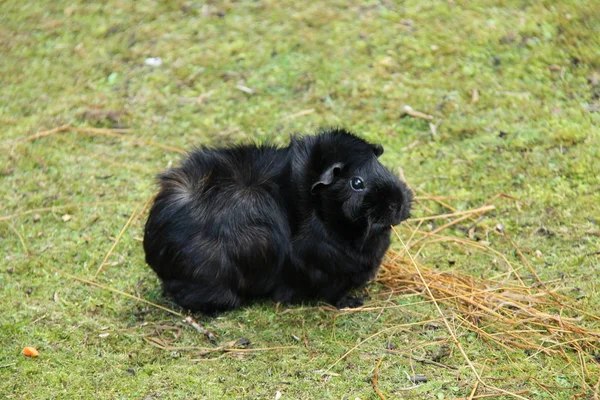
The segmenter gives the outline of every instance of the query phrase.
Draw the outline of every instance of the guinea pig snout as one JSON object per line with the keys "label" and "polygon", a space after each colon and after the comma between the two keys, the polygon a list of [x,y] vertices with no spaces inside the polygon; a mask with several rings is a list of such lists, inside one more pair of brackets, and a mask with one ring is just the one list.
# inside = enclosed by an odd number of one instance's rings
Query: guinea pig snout
{"label": "guinea pig snout", "polygon": [[400,214],[403,206],[403,203],[401,202],[396,202],[389,205],[388,208],[394,215],[399,214]]}
{"label": "guinea pig snout", "polygon": [[412,195],[408,188],[403,187],[400,191],[396,192],[394,196],[392,201],[388,205],[388,211],[392,221],[392,225],[396,225],[405,220],[409,217],[410,210],[412,199]]}
{"label": "guinea pig snout", "polygon": [[405,206],[404,202],[405,201],[401,200],[400,201],[396,201],[389,204],[388,207],[391,219],[393,225],[399,224],[404,218],[403,217],[403,210]]}

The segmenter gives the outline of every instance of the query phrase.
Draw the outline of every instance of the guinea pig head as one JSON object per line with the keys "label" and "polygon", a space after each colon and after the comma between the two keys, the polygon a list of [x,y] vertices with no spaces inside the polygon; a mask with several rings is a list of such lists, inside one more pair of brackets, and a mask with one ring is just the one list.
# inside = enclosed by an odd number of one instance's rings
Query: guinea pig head
{"label": "guinea pig head", "polygon": [[333,135],[324,145],[319,159],[321,165],[319,174],[315,176],[310,189],[311,195],[319,197],[320,210],[325,220],[342,222],[346,225],[353,225],[384,229],[392,225],[396,225],[408,218],[412,199],[412,193],[405,183],[381,164],[377,158],[383,153],[383,146],[371,144],[344,131],[337,135]]}

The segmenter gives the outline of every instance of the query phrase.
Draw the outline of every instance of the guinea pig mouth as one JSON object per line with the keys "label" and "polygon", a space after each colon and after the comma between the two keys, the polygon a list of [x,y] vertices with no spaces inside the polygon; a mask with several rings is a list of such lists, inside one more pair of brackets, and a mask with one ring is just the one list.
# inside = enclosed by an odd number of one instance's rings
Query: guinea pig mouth
{"label": "guinea pig mouth", "polygon": [[377,227],[388,228],[399,224],[406,218],[402,218],[401,213],[394,212],[387,215],[385,215],[375,219],[373,219],[371,223],[373,227]]}
{"label": "guinea pig mouth", "polygon": [[387,225],[391,225],[394,226],[400,224],[404,219],[400,217],[402,216],[396,215],[394,215],[387,220]]}
{"label": "guinea pig mouth", "polygon": [[409,217],[409,212],[407,204],[402,203],[400,204],[393,204],[389,205],[386,215],[382,219],[381,221],[376,221],[382,224],[390,225],[394,226],[399,224],[405,220]]}

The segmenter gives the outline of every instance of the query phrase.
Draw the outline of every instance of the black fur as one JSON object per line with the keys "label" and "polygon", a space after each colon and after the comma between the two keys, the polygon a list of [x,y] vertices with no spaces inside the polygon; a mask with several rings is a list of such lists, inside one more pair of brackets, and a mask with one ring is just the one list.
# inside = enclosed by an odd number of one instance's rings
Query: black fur
{"label": "black fur", "polygon": [[[412,196],[406,185],[378,162],[377,157],[384,151],[380,145],[372,145],[344,130],[334,129],[312,136],[293,138],[287,148],[248,145],[230,148],[194,150],[180,165],[160,175],[160,191],[155,200],[145,227],[144,246],[147,262],[163,281],[165,291],[181,306],[190,310],[211,313],[231,309],[252,299],[268,297],[277,302],[294,302],[311,299],[323,299],[339,308],[360,306],[363,299],[347,296],[350,290],[361,286],[374,276],[390,243],[390,228],[408,217]],[[360,192],[361,183],[355,180],[354,190],[351,183],[353,177],[361,177],[365,188]]]}

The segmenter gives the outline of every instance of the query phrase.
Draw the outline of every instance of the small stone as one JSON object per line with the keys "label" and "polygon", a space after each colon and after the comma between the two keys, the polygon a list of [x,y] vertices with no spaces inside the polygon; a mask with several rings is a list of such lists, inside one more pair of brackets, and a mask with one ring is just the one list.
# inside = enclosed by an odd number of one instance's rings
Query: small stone
{"label": "small stone", "polygon": [[542,258],[543,257],[543,253],[539,250],[536,250],[535,252],[535,256],[538,258]]}
{"label": "small stone", "polygon": [[151,57],[145,59],[144,64],[153,67],[160,67],[162,64],[162,59],[159,57]]}
{"label": "small stone", "polygon": [[426,383],[428,380],[426,376],[422,374],[416,374],[410,376],[410,381],[414,383]]}
{"label": "small stone", "polygon": [[442,325],[439,323],[432,321],[434,322],[429,322],[424,324],[424,328],[427,329],[433,330],[437,330],[442,328]]}
{"label": "small stone", "polygon": [[38,222],[42,219],[41,218],[40,214],[34,214],[33,218],[33,222]]}
{"label": "small stone", "polygon": [[243,348],[247,348],[249,347],[251,343],[250,340],[244,337],[242,337],[236,341],[235,345]]}
{"label": "small stone", "polygon": [[68,214],[66,214],[61,217],[61,218],[63,222],[67,222],[71,220],[72,218],[72,216]]}

